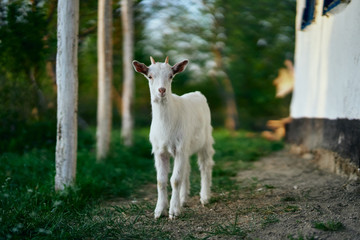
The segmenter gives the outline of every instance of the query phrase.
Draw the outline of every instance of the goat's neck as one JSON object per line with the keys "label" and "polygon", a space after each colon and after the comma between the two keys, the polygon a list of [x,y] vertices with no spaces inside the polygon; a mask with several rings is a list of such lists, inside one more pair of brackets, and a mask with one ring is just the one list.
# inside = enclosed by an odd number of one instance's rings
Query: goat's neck
{"label": "goat's neck", "polygon": [[152,101],[151,106],[152,104],[152,121],[160,122],[163,123],[167,123],[172,122],[173,118],[175,118],[177,114],[176,109],[174,96],[173,98],[172,94],[168,94],[164,100],[162,102],[161,100],[157,101]]}

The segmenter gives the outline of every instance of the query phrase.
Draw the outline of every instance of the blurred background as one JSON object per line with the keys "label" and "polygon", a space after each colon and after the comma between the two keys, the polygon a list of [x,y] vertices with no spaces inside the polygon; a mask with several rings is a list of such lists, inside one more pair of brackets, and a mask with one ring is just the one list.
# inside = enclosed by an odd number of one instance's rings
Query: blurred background
{"label": "blurred background", "polygon": [[[176,76],[173,83],[173,92],[179,95],[195,90],[200,91],[207,97],[212,113],[212,123],[215,128],[242,129],[254,131],[264,131],[268,120],[288,117],[291,94],[277,99],[274,80],[279,78],[283,69],[292,68],[284,65],[285,60],[290,66],[293,59],[295,36],[295,20],[296,0],[259,0],[255,1],[207,0],[188,0],[184,1],[158,0],[134,1],[134,43],[135,59],[150,65],[149,55],[162,62],[169,56],[171,66],[182,59],[189,59],[190,63],[186,71]],[[0,151],[21,151],[40,146],[55,147],[56,135],[56,43],[57,0],[0,0]],[[97,85],[97,0],[80,1],[79,56],[79,129],[96,127]],[[121,13],[119,1],[113,2],[113,128],[120,129],[121,123],[121,98],[123,78]],[[135,74],[135,98],[133,110],[136,128],[149,127],[151,120],[151,106],[147,80],[141,74]]]}

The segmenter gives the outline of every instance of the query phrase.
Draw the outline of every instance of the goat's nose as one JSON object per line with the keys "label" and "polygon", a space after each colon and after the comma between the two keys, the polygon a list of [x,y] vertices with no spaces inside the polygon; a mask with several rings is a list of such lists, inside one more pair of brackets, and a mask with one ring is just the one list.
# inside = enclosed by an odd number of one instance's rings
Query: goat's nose
{"label": "goat's nose", "polygon": [[162,94],[164,94],[166,92],[166,88],[159,88],[158,91]]}

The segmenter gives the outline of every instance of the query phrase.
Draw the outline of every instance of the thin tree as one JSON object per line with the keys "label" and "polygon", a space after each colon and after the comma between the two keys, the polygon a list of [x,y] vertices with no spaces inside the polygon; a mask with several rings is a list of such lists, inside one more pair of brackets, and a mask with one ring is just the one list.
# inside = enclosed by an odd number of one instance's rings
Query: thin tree
{"label": "thin tree", "polygon": [[63,190],[66,186],[70,186],[75,183],[76,173],[77,149],[77,120],[78,98],[78,71],[77,67],[78,39],[79,9],[79,0],[59,0],[58,5],[57,42],[57,71],[56,73],[58,89],[57,98],[57,131],[56,158],[55,190]]}
{"label": "thin tree", "polygon": [[134,72],[131,64],[133,59],[133,27],[132,0],[121,0],[122,29],[123,33],[123,76],[122,109],[122,130],[121,135],[125,146],[131,146],[133,142],[133,117],[131,111],[131,107],[133,102],[134,94]]}
{"label": "thin tree", "polygon": [[217,86],[219,86],[219,91],[225,103],[225,122],[224,124],[227,129],[231,131],[237,130],[239,127],[239,119],[235,97],[234,89],[231,81],[228,75],[225,70],[223,57],[221,52],[221,48],[215,45],[213,48],[213,52],[215,60],[216,65],[216,69],[220,76],[214,76]]}
{"label": "thin tree", "polygon": [[98,94],[97,117],[97,161],[101,161],[108,154],[111,136],[112,114],[112,103],[111,99],[112,93],[112,79],[113,75],[112,68],[112,0],[98,0],[98,32],[97,36],[98,42],[97,41],[98,51]]}
{"label": "thin tree", "polygon": [[[237,130],[239,127],[239,118],[235,96],[235,92],[230,78],[227,72],[226,66],[223,54],[223,48],[225,47],[225,43],[223,41],[226,36],[223,25],[223,21],[224,16],[221,8],[217,8],[213,5],[209,4],[209,10],[214,17],[213,22],[213,36],[211,40],[212,44],[212,50],[214,58],[216,64],[215,69],[215,74],[214,78],[217,82],[216,83],[219,87],[219,91],[225,103],[225,122],[224,124],[227,129],[231,131]],[[223,36],[220,39],[219,36]]]}

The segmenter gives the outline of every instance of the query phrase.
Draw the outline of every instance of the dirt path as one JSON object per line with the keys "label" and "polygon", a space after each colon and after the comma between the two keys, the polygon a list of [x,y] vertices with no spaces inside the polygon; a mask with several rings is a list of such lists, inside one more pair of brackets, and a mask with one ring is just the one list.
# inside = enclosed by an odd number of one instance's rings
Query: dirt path
{"label": "dirt path", "polygon": [[[253,177],[257,177],[262,186],[270,186],[270,191],[266,189],[262,199],[257,200],[264,201],[267,206],[280,210],[277,214],[278,221],[266,227],[248,234],[248,238],[273,239],[295,238],[312,239],[360,239],[360,186],[359,182],[349,181],[345,178],[319,170],[311,163],[313,155],[307,154],[302,157],[284,151],[272,155],[263,159],[255,164],[255,169],[248,171],[239,173],[239,179],[244,179]],[[326,231],[315,228],[314,222],[318,222],[318,228],[322,228],[320,223],[328,224],[329,222],[336,223],[341,223],[343,228],[338,224],[338,227],[333,226],[334,229],[339,231]],[[257,206],[262,205],[258,202],[254,202]]]}
{"label": "dirt path", "polygon": [[[136,199],[137,204],[150,206],[143,211],[143,220],[136,223],[142,225],[161,226],[162,231],[168,232],[172,239],[318,239],[360,239],[360,183],[317,169],[312,163],[312,155],[299,156],[291,154],[287,151],[281,151],[266,157],[256,162],[251,170],[240,171],[236,177],[239,187],[234,186],[234,190],[214,194],[212,201],[208,206],[202,207],[199,202],[199,197],[195,196],[191,198],[181,217],[175,221],[171,221],[165,218],[157,221],[153,220],[152,208],[156,201],[156,186],[149,185],[143,191],[142,196]],[[118,201],[111,204],[124,206],[131,202],[125,201]],[[126,217],[134,219],[140,217],[129,213]]]}

